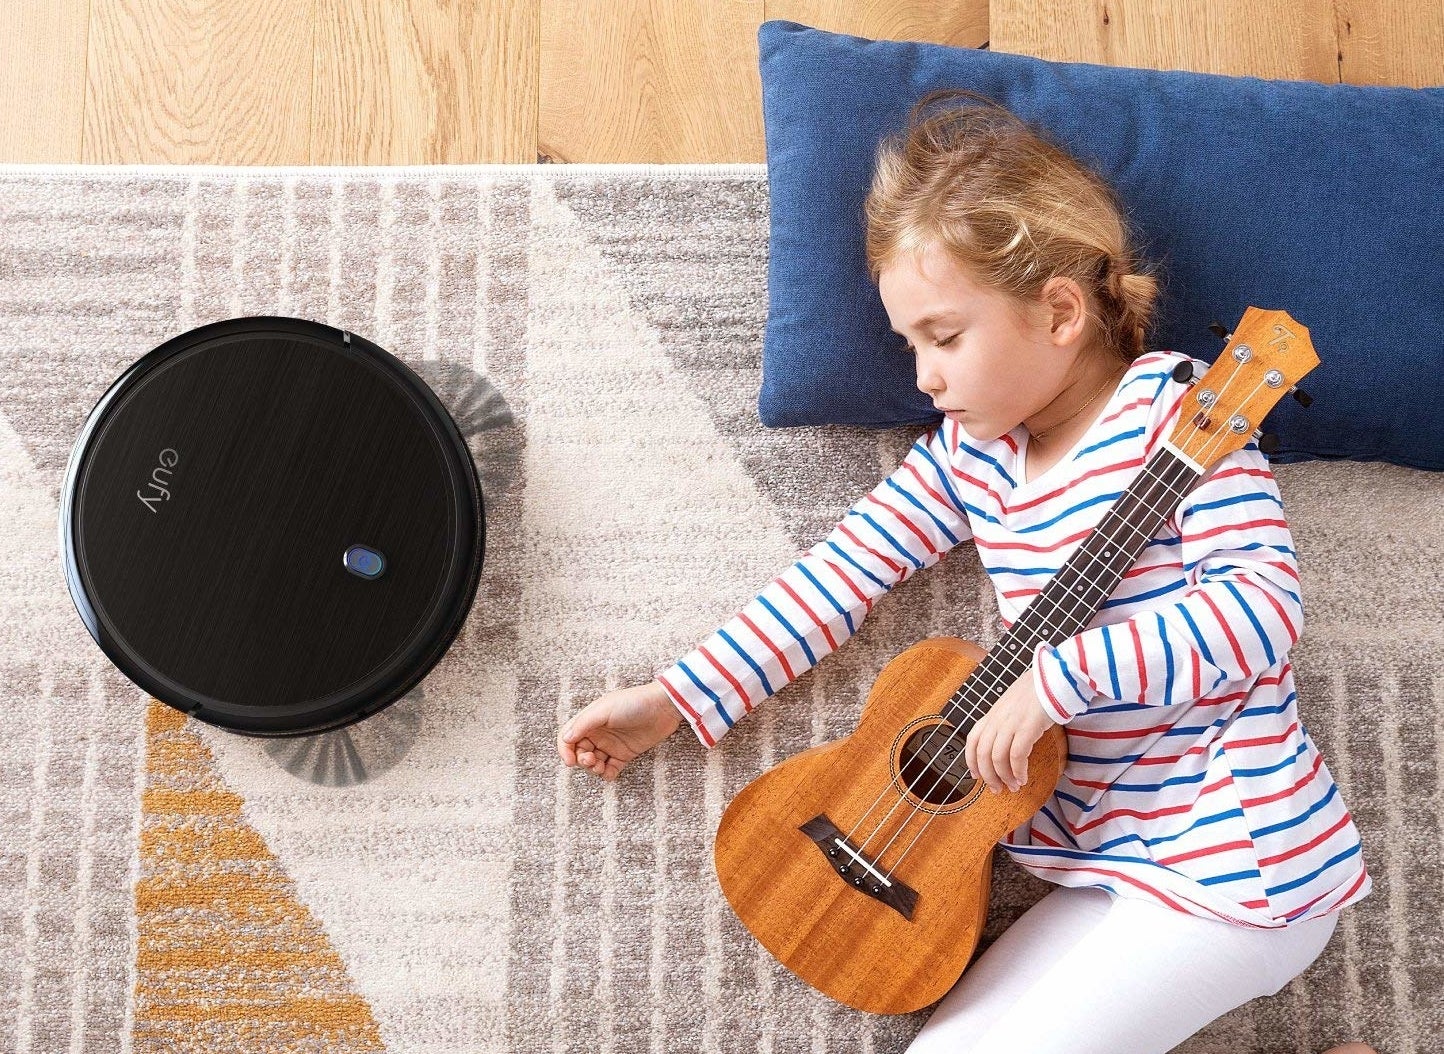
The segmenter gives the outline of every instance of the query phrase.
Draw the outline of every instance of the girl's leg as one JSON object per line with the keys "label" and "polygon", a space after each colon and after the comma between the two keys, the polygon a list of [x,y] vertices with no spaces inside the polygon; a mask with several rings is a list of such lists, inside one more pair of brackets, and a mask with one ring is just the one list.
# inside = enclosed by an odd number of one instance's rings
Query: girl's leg
{"label": "girl's leg", "polygon": [[[1018,920],[961,978],[919,1033],[909,1054],[1008,1054],[1021,1049],[1037,1054],[1164,1054],[1216,1018],[1256,997],[1275,994],[1319,956],[1337,924],[1337,914],[1276,930],[1254,930],[1220,921],[1201,919],[1149,901],[1118,897],[1100,890],[1060,887]],[[1050,909],[1015,941],[1005,943],[1006,936],[1050,900]],[[1069,894],[1102,894],[1107,900],[1101,913],[1094,898],[1086,902]],[[986,972],[979,970],[990,957],[997,959]]]}
{"label": "girl's leg", "polygon": [[1058,886],[1021,915],[964,973],[958,982],[939,1002],[934,1011],[907,1049],[906,1054],[959,1054],[970,1049],[968,1043],[987,1032],[996,1019],[1022,998],[1058,959],[1104,919],[1113,896],[1102,888]]}

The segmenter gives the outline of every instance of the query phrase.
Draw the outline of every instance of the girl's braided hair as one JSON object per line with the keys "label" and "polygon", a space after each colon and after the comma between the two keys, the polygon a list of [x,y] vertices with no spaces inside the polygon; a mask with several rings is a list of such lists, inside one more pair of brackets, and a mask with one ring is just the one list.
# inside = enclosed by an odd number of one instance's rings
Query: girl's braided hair
{"label": "girl's braided hair", "polygon": [[[939,89],[926,94],[911,108],[906,127],[882,140],[877,150],[872,183],[864,204],[866,259],[871,280],[876,284],[883,268],[934,243],[940,245],[981,284],[1003,292],[1019,309],[1038,306],[1047,279],[1061,274],[1075,279],[1086,294],[1100,347],[1126,364],[1144,352],[1159,290],[1155,274],[1137,258],[1123,209],[1109,184],[1080,160],[995,100],[965,89]],[[929,107],[962,99],[977,103],[954,105],[929,115]]]}

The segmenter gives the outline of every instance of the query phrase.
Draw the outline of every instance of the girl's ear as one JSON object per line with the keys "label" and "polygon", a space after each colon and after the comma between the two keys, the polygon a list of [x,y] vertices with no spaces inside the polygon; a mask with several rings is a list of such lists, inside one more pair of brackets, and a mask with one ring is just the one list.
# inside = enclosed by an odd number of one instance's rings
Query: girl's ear
{"label": "girl's ear", "polygon": [[1049,326],[1052,339],[1055,344],[1066,344],[1078,338],[1082,333],[1089,313],[1087,299],[1079,283],[1070,277],[1059,275],[1049,279],[1043,287],[1042,298],[1046,311],[1051,314]]}

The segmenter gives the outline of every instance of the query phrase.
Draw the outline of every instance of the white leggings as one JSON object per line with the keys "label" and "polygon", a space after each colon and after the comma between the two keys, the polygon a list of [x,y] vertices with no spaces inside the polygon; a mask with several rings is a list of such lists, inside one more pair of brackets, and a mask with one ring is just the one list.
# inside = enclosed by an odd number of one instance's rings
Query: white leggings
{"label": "white leggings", "polygon": [[1101,888],[1059,886],[1027,911],[975,960],[937,1006],[906,1052],[912,1054],[1164,1054],[1219,1016],[1255,998],[1276,993],[1320,956],[1337,923],[1337,912],[1279,929],[1262,930],[1196,917],[1149,901],[1119,897]]}

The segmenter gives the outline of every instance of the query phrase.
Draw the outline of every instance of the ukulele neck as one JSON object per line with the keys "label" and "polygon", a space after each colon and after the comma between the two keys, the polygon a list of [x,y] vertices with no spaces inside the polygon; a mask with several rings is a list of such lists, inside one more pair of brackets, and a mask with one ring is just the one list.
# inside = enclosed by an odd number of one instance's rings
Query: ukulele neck
{"label": "ukulele neck", "polygon": [[1084,630],[1195,482],[1203,476],[1199,466],[1167,441],[1156,451],[1123,494],[979,664],[941,712],[955,727],[980,717],[1030,666],[1038,643],[1056,644]]}

